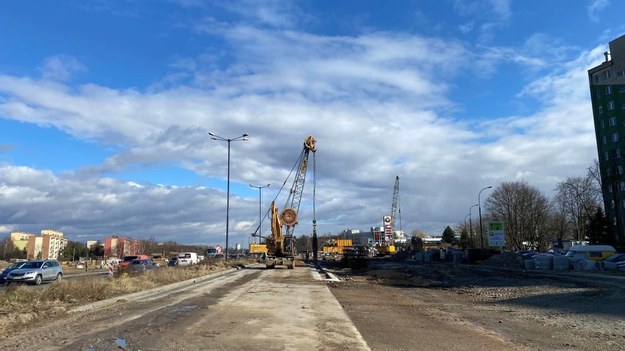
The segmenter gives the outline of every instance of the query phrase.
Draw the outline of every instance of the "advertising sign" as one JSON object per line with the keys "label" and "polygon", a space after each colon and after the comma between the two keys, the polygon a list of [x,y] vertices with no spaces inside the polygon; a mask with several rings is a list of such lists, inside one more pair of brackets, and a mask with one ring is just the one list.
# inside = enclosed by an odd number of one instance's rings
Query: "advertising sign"
{"label": "advertising sign", "polygon": [[505,247],[505,241],[504,222],[500,221],[493,222],[488,222],[488,245],[491,247]]}

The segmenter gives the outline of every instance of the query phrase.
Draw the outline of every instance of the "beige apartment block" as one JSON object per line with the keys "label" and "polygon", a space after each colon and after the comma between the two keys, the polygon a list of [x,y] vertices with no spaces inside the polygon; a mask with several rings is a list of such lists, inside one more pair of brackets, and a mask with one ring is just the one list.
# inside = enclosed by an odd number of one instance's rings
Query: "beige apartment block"
{"label": "beige apartment block", "polygon": [[24,250],[27,246],[28,245],[29,237],[33,237],[37,235],[29,233],[23,232],[12,232],[10,236],[10,239],[14,246],[20,250]]}
{"label": "beige apartment block", "polygon": [[29,237],[27,248],[27,259],[58,259],[62,250],[67,246],[68,240],[63,237],[63,233],[61,232],[50,230],[42,230],[40,236],[33,236]]}

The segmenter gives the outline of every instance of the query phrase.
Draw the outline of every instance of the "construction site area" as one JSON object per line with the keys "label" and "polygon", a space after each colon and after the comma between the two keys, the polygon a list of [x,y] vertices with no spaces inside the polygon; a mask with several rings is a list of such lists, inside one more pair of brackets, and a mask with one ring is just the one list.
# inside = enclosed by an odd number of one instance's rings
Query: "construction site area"
{"label": "construction site area", "polygon": [[551,271],[525,270],[520,255],[511,253],[494,256],[479,264],[470,265],[445,262],[420,263],[413,260],[394,260],[389,257],[368,259],[357,270],[347,267],[339,261],[329,260],[321,263],[341,281],[329,283],[329,288],[373,350],[433,350],[437,349],[452,350],[625,350],[625,275],[620,272],[574,271],[559,272]]}

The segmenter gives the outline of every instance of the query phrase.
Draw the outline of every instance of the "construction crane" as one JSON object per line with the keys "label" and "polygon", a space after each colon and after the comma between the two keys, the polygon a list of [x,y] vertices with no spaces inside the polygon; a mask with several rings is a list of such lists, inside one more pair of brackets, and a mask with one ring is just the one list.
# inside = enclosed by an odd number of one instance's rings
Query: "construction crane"
{"label": "construction crane", "polygon": [[[275,268],[276,265],[286,265],[289,270],[294,268],[295,243],[294,228],[299,222],[298,216],[308,165],[308,160],[311,150],[315,156],[316,148],[316,141],[311,135],[304,140],[303,149],[297,161],[297,169],[294,181],[283,209],[280,213],[273,200],[270,211],[271,213],[271,236],[266,238],[267,252],[265,262],[267,268]],[[316,254],[316,220],[313,218],[313,249]]]}
{"label": "construction crane", "polygon": [[[391,210],[391,220],[394,228],[397,212],[398,212],[399,194],[399,176],[396,176],[395,184],[394,187],[392,203]],[[399,208],[399,216],[401,222],[401,211]]]}
{"label": "construction crane", "polygon": [[384,255],[391,254],[395,253],[396,249],[394,243],[394,237],[395,225],[398,213],[400,218],[399,222],[401,223],[401,211],[398,206],[399,202],[399,176],[396,176],[393,193],[393,196],[391,208],[391,212],[390,216],[383,216],[383,228],[384,232],[383,241],[378,247],[378,251],[380,255]]}

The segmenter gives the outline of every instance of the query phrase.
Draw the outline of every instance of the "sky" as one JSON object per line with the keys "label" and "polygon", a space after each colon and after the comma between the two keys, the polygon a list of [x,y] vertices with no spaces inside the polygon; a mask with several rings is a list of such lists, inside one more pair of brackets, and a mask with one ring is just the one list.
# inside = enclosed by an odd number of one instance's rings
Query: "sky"
{"label": "sky", "polygon": [[[294,180],[291,172],[309,134],[317,140],[317,152],[311,153],[295,235],[311,235],[314,215],[319,236],[351,229],[367,231],[391,212],[395,180],[399,176],[399,214],[394,226],[408,233],[418,230],[430,235],[441,235],[446,226],[479,219],[476,205],[503,182],[524,181],[551,198],[556,185],[568,177],[585,176],[597,154],[586,70],[603,62],[609,42],[625,34],[623,1],[511,0],[297,1],[105,0],[3,1],[0,12],[0,238],[14,231],[37,233],[44,229],[60,230],[72,241],[101,240],[112,235],[188,244],[225,245],[227,217],[229,245],[247,245],[260,220],[274,199],[281,210]],[[210,139],[211,132],[228,140],[248,133],[248,139],[229,142]],[[265,236],[271,231],[266,219],[260,229]],[[228,168],[230,172],[230,197],[227,201]],[[261,191],[249,185],[269,185]]]}

